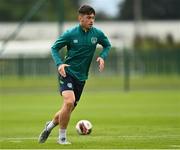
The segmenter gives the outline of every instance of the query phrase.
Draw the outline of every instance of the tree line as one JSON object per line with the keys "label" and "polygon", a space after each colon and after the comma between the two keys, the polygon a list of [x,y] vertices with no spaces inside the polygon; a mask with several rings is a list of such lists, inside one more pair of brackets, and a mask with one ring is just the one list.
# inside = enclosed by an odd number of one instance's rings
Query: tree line
{"label": "tree line", "polygon": [[120,5],[119,6],[119,11],[117,19],[122,20],[134,20],[136,16],[135,7],[136,4],[139,3],[141,9],[140,13],[142,21],[143,20],[179,20],[180,18],[180,0],[126,0]]}
{"label": "tree line", "polygon": [[[145,20],[179,20],[180,18],[180,0],[125,0],[123,2],[118,5],[119,11],[119,12],[116,17],[112,18],[111,18],[106,14],[102,12],[98,12],[97,15],[97,20],[134,20],[136,16],[135,10],[135,6],[137,2],[138,1],[141,9],[140,13],[141,17],[140,19]],[[44,0],[44,4],[42,6],[37,12],[31,19],[30,21],[56,21],[59,19],[63,19],[67,21],[75,21],[77,18],[77,10],[79,7],[82,1],[80,0]],[[18,21],[22,20],[24,16],[28,13],[37,2],[37,0],[1,0],[0,3],[0,21]]]}

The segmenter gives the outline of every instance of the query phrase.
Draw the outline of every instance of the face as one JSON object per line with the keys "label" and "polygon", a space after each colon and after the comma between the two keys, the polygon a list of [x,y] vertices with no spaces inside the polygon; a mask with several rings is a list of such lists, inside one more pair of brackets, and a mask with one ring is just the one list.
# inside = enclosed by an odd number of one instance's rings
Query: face
{"label": "face", "polygon": [[93,26],[95,19],[95,15],[94,14],[86,15],[82,15],[80,14],[78,18],[79,18],[79,21],[82,27],[88,30],[89,29]]}

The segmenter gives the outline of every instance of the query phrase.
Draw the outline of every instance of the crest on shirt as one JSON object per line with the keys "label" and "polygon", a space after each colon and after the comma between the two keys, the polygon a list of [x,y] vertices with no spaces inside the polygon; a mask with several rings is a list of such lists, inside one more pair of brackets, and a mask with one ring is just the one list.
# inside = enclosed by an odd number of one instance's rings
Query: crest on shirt
{"label": "crest on shirt", "polygon": [[74,44],[78,43],[78,39],[74,39],[73,42],[74,43],[76,43]]}
{"label": "crest on shirt", "polygon": [[98,43],[97,42],[97,37],[92,37],[91,39],[91,43],[94,44]]}

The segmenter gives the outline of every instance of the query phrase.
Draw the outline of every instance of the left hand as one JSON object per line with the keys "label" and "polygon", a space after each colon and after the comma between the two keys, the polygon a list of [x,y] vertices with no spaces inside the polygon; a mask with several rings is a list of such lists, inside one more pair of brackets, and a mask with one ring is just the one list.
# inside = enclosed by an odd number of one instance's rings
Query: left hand
{"label": "left hand", "polygon": [[96,61],[99,63],[99,71],[102,72],[104,68],[104,59],[100,57],[98,57]]}

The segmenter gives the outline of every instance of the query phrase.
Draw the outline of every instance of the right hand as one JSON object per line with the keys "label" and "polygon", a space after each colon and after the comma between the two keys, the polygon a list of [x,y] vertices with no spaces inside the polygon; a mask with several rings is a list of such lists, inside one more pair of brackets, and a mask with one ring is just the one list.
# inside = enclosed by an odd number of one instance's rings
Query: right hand
{"label": "right hand", "polygon": [[58,71],[61,76],[66,77],[65,67],[69,67],[71,65],[66,64],[62,64],[58,67]]}

